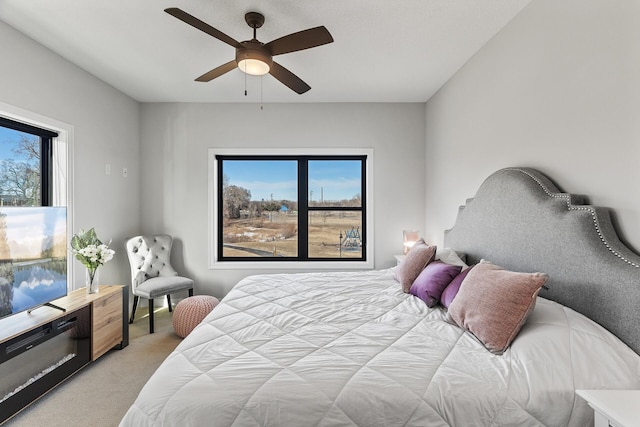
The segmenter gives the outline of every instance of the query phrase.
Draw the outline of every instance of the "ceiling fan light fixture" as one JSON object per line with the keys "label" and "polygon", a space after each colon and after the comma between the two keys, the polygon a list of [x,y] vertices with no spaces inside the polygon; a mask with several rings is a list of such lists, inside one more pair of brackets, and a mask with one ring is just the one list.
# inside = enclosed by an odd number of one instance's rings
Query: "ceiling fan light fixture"
{"label": "ceiling fan light fixture", "polygon": [[269,65],[265,63],[258,59],[249,59],[242,59],[238,64],[238,68],[245,73],[251,75],[259,76],[267,74],[270,70]]}
{"label": "ceiling fan light fixture", "polygon": [[247,49],[238,50],[236,57],[238,68],[246,74],[260,76],[269,73],[272,62],[271,56],[259,50]]}

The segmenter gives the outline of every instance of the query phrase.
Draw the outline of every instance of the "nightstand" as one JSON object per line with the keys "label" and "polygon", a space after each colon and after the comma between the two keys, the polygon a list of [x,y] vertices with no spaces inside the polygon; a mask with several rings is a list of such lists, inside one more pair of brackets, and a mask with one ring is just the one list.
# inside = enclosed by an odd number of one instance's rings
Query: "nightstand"
{"label": "nightstand", "polygon": [[637,426],[640,419],[640,390],[576,390],[576,393],[585,400],[594,410],[594,427],[628,427]]}
{"label": "nightstand", "polygon": [[395,255],[396,262],[396,266],[400,265],[402,261],[403,261],[406,256],[407,255]]}

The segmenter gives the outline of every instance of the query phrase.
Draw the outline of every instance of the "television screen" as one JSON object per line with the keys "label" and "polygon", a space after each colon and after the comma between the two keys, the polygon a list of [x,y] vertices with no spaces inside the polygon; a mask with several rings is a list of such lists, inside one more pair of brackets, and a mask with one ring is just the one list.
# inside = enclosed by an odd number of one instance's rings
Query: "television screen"
{"label": "television screen", "polygon": [[67,252],[66,207],[10,207],[0,206],[0,317],[6,316],[30,309],[67,295]]}

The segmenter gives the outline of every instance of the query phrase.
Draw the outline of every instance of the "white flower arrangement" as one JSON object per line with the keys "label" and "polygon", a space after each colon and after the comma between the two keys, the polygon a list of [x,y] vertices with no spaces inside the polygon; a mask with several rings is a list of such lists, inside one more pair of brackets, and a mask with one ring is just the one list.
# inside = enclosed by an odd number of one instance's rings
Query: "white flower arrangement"
{"label": "white flower arrangement", "polygon": [[97,246],[92,244],[86,247],[79,250],[76,254],[81,256],[88,261],[83,261],[83,264],[87,266],[87,268],[96,268],[104,264],[112,259],[115,252],[113,250],[109,249],[107,245],[103,244]]}
{"label": "white flower arrangement", "polygon": [[87,231],[80,230],[80,232],[72,237],[71,242],[72,251],[77,259],[88,269],[92,280],[97,268],[105,264],[113,258],[115,251],[109,248],[107,244],[103,244],[98,238],[94,229],[92,228]]}

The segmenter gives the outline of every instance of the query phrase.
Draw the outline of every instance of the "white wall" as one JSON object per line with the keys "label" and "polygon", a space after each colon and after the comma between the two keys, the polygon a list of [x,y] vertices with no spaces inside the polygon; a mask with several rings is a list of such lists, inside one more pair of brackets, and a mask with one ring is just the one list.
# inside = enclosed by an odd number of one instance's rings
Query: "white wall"
{"label": "white wall", "polygon": [[592,204],[612,208],[617,215],[619,229],[636,251],[640,250],[640,59],[640,1],[576,0],[534,0],[472,59],[428,102],[426,112],[426,204],[427,237],[436,242],[442,242],[443,231],[454,224],[458,206],[473,195],[483,180],[495,170],[508,166],[527,166],[537,168],[551,178],[564,192],[588,195]]}
{"label": "white wall", "polygon": [[[112,247],[116,250],[116,258],[102,268],[101,282],[129,284],[129,269],[124,250],[124,237],[136,233],[139,227],[139,106],[137,102],[63,59],[0,21],[0,51],[2,55],[2,65],[0,69],[0,102],[36,115],[66,124],[73,130],[72,153],[74,162],[71,166],[74,177],[73,200],[74,231],[95,227],[102,240],[113,239]],[[83,286],[84,270],[79,261],[73,261],[76,280],[72,288]],[[129,178],[124,179],[119,172],[125,166],[129,168]],[[105,163],[111,164],[112,175],[105,176]]]}
{"label": "white wall", "polygon": [[[267,104],[262,112],[256,104],[139,104],[0,22],[0,48],[5,59],[0,68],[0,101],[73,126],[75,230],[95,226],[104,239],[112,238],[117,251],[116,260],[105,267],[101,278],[116,283],[129,283],[128,264],[122,248],[124,237],[139,232],[168,232],[176,236],[178,267],[197,280],[197,292],[223,296],[240,277],[257,272],[207,270],[207,148],[212,147],[372,147],[375,151],[375,267],[390,267],[399,248],[403,228],[420,228],[427,239],[440,244],[443,230],[453,225],[458,206],[473,195],[484,178],[501,167],[522,165],[541,169],[565,191],[590,195],[592,203],[613,208],[623,235],[637,251],[640,247],[640,192],[636,189],[640,179],[640,121],[640,26],[640,3],[632,1],[580,0],[534,0],[447,83],[425,106],[416,104]],[[104,176],[104,164],[111,163],[112,176]],[[121,167],[129,168],[129,178],[121,178]]]}
{"label": "white wall", "polygon": [[207,152],[210,147],[225,148],[314,148],[349,147],[374,149],[374,243],[376,269],[395,265],[393,255],[402,250],[402,228],[421,228],[424,221],[425,104],[267,104],[262,111],[256,104],[143,104],[141,110],[141,163],[144,174],[141,182],[142,230],[149,233],[166,232],[176,237],[176,268],[195,279],[196,292],[222,296],[242,277],[261,272],[256,270],[208,270],[208,199]]}
{"label": "white wall", "polygon": [[[116,259],[103,267],[102,282],[129,284],[129,268],[123,248],[125,237],[141,232],[168,232],[176,237],[174,259],[179,270],[196,278],[196,292],[222,296],[242,277],[260,271],[224,270],[207,270],[207,151],[209,147],[277,148],[306,147],[314,148],[337,147],[374,148],[374,193],[375,267],[382,268],[394,265],[393,255],[402,250],[401,234],[404,228],[420,228],[424,221],[425,104],[266,104],[263,111],[256,105],[234,104],[144,104],[140,104],[58,56],[0,21],[0,48],[7,59],[0,70],[0,103],[69,125],[73,132],[74,229],[95,227],[103,240],[113,239],[112,246],[116,251]],[[74,261],[77,282],[83,277],[83,269],[79,262]],[[123,167],[128,167],[129,176],[125,179],[120,175]],[[107,162],[111,165],[111,176],[104,175]]]}

